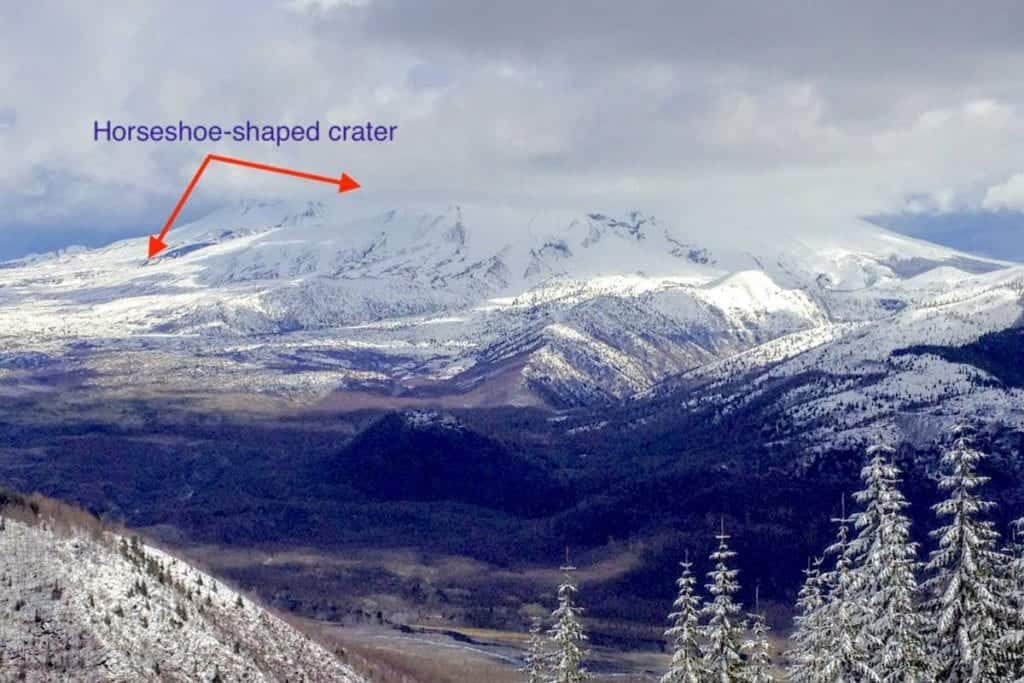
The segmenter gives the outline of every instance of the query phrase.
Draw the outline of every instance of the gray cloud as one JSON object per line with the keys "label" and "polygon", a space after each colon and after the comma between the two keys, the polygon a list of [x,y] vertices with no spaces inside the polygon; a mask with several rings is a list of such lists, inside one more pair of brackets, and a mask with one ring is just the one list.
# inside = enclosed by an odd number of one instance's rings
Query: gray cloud
{"label": "gray cloud", "polygon": [[11,129],[16,125],[17,119],[17,111],[12,107],[0,107],[0,132]]}
{"label": "gray cloud", "polygon": [[[712,220],[745,211],[757,221],[772,215],[840,216],[900,210],[908,201],[960,207],[1024,171],[1024,91],[1018,79],[1024,56],[1017,29],[1024,24],[1024,5],[1014,2],[829,2],[574,1],[477,2],[469,0],[293,0],[277,3],[110,0],[101,16],[93,7],[46,0],[0,5],[0,156],[0,201],[21,224],[59,230],[88,221],[123,226],[125,216],[156,225],[204,152],[221,151],[321,171],[349,170],[362,181],[368,197],[380,203],[474,201],[611,209],[641,206]],[[96,144],[89,134],[94,117],[129,122],[372,120],[400,125],[398,140],[389,146],[160,146]],[[312,188],[221,169],[204,181],[196,202],[264,194],[308,194]]]}
{"label": "gray cloud", "polygon": [[553,60],[577,65],[634,62],[688,63],[698,67],[725,66],[784,73],[797,77],[844,76],[889,77],[895,72],[934,73],[958,64],[975,64],[989,57],[1020,50],[1019,27],[1024,19],[1024,6],[1011,0],[965,3],[958,0],[911,0],[895,3],[884,0],[830,0],[722,1],[592,0],[553,3],[542,0],[484,3],[473,0],[377,0],[365,6],[346,10],[373,33],[409,44],[450,49],[488,58],[498,56],[543,63]]}

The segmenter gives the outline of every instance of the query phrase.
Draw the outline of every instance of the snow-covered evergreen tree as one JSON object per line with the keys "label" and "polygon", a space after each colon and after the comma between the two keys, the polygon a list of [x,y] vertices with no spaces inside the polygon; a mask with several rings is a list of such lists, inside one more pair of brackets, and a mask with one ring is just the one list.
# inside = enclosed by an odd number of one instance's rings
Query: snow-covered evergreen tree
{"label": "snow-covered evergreen tree", "polygon": [[852,567],[852,589],[859,612],[855,626],[855,639],[869,648],[868,663],[879,679],[888,683],[921,681],[929,678],[929,660],[923,619],[919,611],[918,561],[916,544],[910,540],[910,522],[905,513],[908,504],[899,489],[900,471],[892,462],[893,450],[881,445],[868,450],[868,462],[860,473],[865,487],[854,496],[864,509],[851,517],[858,536],[847,547]]}
{"label": "snow-covered evergreen tree", "polygon": [[703,666],[702,654],[698,642],[700,627],[701,601],[695,590],[696,579],[692,573],[692,563],[685,561],[681,563],[682,573],[676,582],[678,589],[677,596],[673,604],[674,610],[669,616],[672,626],[665,631],[665,636],[671,648],[672,654],[670,669],[661,679],[661,683],[701,683],[706,675]]}
{"label": "snow-covered evergreen tree", "polygon": [[1012,538],[1003,551],[1011,560],[1006,567],[1007,590],[1010,598],[1010,614],[1001,645],[1010,659],[1008,673],[1010,678],[1016,681],[1024,681],[1024,517],[1012,522]]}
{"label": "snow-covered evergreen tree", "polygon": [[755,598],[755,612],[750,615],[751,631],[750,638],[743,643],[742,649],[748,653],[744,678],[747,683],[772,683],[774,679],[771,673],[772,664],[768,634],[770,630],[766,622],[764,614],[759,610],[759,598]]}
{"label": "snow-covered evergreen tree", "polygon": [[946,471],[938,484],[948,497],[933,507],[938,517],[947,522],[932,533],[939,546],[931,553],[927,567],[932,576],[925,585],[933,599],[929,605],[933,616],[935,633],[932,653],[937,666],[936,676],[939,680],[977,683],[1007,680],[1006,626],[1010,618],[1008,587],[1003,568],[1008,565],[1008,558],[998,551],[999,534],[984,516],[994,504],[980,497],[977,490],[989,480],[977,472],[978,464],[987,456],[974,447],[969,430],[958,428],[953,446],[944,454],[943,461]]}
{"label": "snow-covered evergreen tree", "polygon": [[708,619],[702,630],[705,640],[704,665],[711,680],[727,683],[744,680],[744,662],[740,651],[744,627],[739,617],[741,608],[734,598],[740,587],[737,580],[738,570],[731,568],[730,563],[737,553],[730,550],[727,542],[730,537],[724,533],[724,524],[722,531],[716,536],[719,546],[710,556],[715,568],[707,574],[710,582],[705,586],[713,598],[704,608],[703,613]]}
{"label": "snow-covered evergreen tree", "polygon": [[818,683],[825,681],[824,670],[826,660],[831,657],[834,644],[828,638],[828,628],[824,615],[826,605],[821,572],[822,558],[816,558],[804,572],[804,582],[798,595],[796,606],[795,629],[792,638],[795,646],[785,654],[789,662],[787,669],[788,680],[794,683]]}
{"label": "snow-covered evergreen tree", "polygon": [[816,678],[807,679],[827,683],[844,683],[850,681],[875,682],[881,680],[870,665],[870,646],[865,640],[863,624],[865,609],[860,596],[854,588],[854,574],[851,562],[849,535],[851,520],[845,515],[845,498],[841,516],[834,521],[838,524],[836,541],[826,550],[826,557],[834,558],[834,568],[820,577],[822,588],[826,594],[820,624],[823,631],[822,638],[825,644],[831,643],[831,654],[822,663],[821,669],[815,671]]}
{"label": "snow-covered evergreen tree", "polygon": [[531,627],[525,657],[525,666],[523,671],[526,675],[526,683],[545,683],[549,679],[550,655],[548,644],[543,628],[543,621],[539,618],[534,618]]}
{"label": "snow-covered evergreen tree", "polygon": [[551,669],[547,679],[549,683],[579,683],[589,680],[590,676],[583,664],[589,653],[587,646],[588,638],[584,631],[581,620],[582,609],[576,604],[578,590],[571,573],[576,569],[570,566],[562,567],[564,578],[558,590],[559,605],[551,615],[554,623],[549,632],[552,649]]}

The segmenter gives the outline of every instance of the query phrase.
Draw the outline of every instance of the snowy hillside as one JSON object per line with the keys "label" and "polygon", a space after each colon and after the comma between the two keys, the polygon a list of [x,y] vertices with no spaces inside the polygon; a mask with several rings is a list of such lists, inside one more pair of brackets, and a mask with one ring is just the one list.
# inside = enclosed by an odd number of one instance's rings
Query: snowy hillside
{"label": "snowy hillside", "polygon": [[638,212],[616,217],[595,213],[533,212],[463,207],[421,212],[396,211],[355,219],[336,205],[248,201],[171,231],[167,251],[146,262],[145,236],[94,250],[72,250],[0,264],[0,392],[46,390],[50,376],[82,374],[87,389],[211,392],[206,380],[216,376],[216,392],[261,393],[315,401],[338,389],[411,397],[434,384],[433,394],[462,395],[464,403],[546,403],[576,405],[623,398],[650,390],[666,378],[714,364],[795,334],[835,336],[834,326],[882,321],[956,289],[962,279],[1006,267],[889,233],[868,224],[786,227],[735,234],[715,227],[670,223]]}
{"label": "snowy hillside", "polygon": [[806,450],[821,451],[875,440],[928,443],[968,415],[975,420],[1024,431],[1024,387],[1015,372],[1021,365],[1020,337],[1024,323],[1024,271],[1011,269],[967,278],[962,273],[940,272],[916,278],[908,285],[932,289],[933,294],[881,320],[826,325],[782,337],[725,360],[707,364],[645,393],[644,398],[679,399],[690,409],[713,407],[722,416],[758,405],[767,406],[764,424],[778,427],[765,433],[767,439],[799,435]]}
{"label": "snowy hillside", "polygon": [[18,521],[7,516],[0,531],[0,680],[161,681],[273,681],[296,680],[357,683],[363,680],[329,652],[213,578],[154,548],[96,531],[55,530],[53,521]]}

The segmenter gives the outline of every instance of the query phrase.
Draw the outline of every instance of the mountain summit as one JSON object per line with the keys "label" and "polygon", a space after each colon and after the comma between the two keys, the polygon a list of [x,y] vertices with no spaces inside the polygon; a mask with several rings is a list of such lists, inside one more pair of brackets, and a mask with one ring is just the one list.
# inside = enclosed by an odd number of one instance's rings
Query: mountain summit
{"label": "mountain summit", "polygon": [[[167,249],[151,261],[145,258],[145,236],[96,249],[36,256],[0,265],[0,368],[12,386],[38,384],[38,371],[85,370],[97,377],[89,385],[115,391],[129,384],[151,383],[153,390],[259,393],[316,401],[340,392],[374,404],[442,399],[459,405],[544,403],[564,407],[622,399],[651,390],[669,377],[703,368],[797,333],[827,339],[849,326],[877,323],[932,303],[967,283],[978,286],[1009,266],[909,239],[859,221],[826,230],[790,227],[744,233],[663,220],[643,213],[543,212],[453,206],[433,211],[390,211],[357,219],[319,202],[249,201],[229,206],[170,233]],[[216,375],[216,390],[198,385]]]}

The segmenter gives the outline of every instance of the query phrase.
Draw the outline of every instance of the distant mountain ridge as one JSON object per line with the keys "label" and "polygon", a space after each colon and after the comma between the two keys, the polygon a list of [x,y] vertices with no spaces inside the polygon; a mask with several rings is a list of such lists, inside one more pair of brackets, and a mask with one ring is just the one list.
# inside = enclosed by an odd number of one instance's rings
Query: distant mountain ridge
{"label": "distant mountain ridge", "polygon": [[[543,404],[566,407],[616,402],[651,390],[675,375],[701,371],[796,334],[824,340],[845,334],[846,326],[881,324],[960,288],[995,282],[1012,264],[977,258],[894,234],[864,222],[799,228],[788,226],[738,233],[711,226],[682,226],[636,211],[618,217],[594,212],[543,212],[456,206],[421,212],[395,210],[356,219],[322,203],[242,202],[171,232],[165,254],[146,262],[144,238],[119,242],[101,249],[61,252],[2,264],[0,280],[0,368],[21,366],[25,357],[41,358],[42,373],[84,372],[94,376],[90,388],[118,391],[143,386],[149,391],[255,393],[312,403],[338,392],[387,396],[393,404],[446,394],[455,404]],[[12,392],[43,384],[39,372],[8,370],[0,379]]]}

